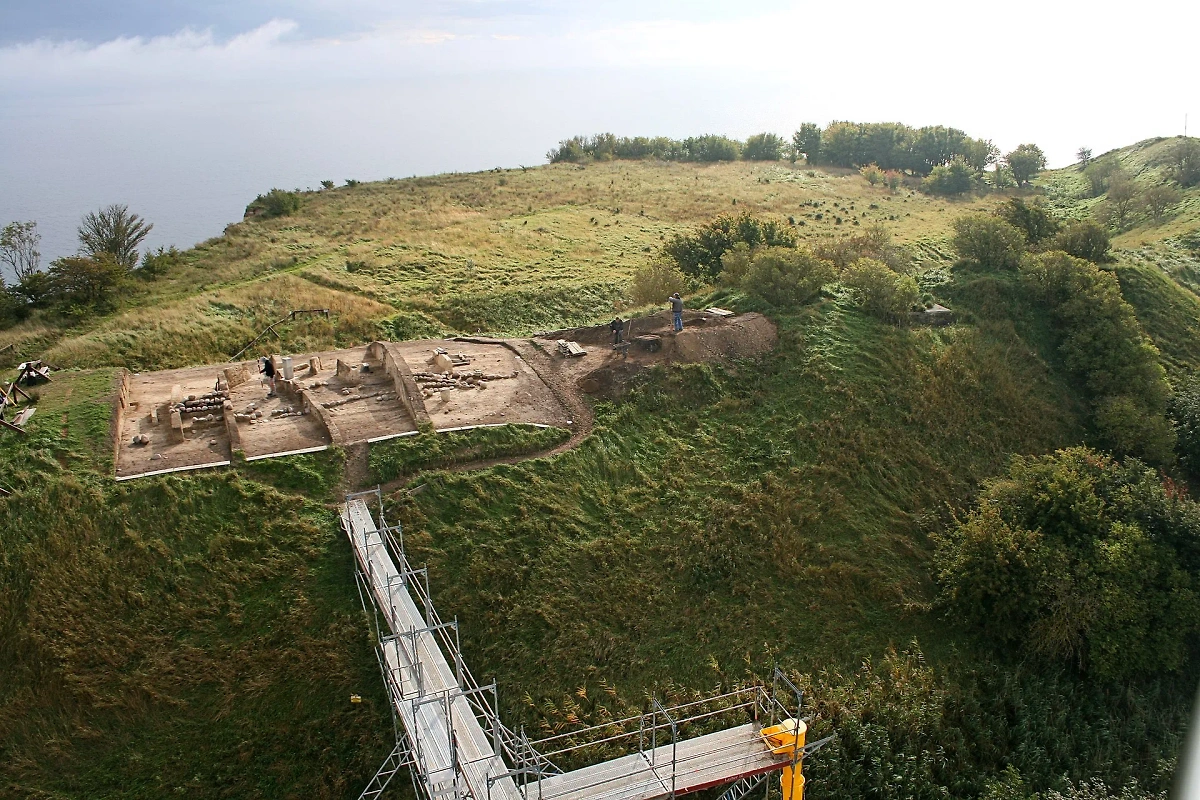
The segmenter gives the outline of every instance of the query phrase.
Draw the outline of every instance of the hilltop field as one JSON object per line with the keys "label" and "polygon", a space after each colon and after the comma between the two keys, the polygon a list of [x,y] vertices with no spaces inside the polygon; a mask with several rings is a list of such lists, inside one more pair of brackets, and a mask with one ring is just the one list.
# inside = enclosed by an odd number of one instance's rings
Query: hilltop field
{"label": "hilltop field", "polygon": [[[479,679],[497,679],[505,721],[541,733],[637,710],[651,694],[677,699],[765,676],[778,663],[808,691],[814,736],[839,735],[807,765],[809,797],[1033,797],[1095,779],[1133,799],[1168,788],[1199,673],[1195,659],[1147,674],[1102,678],[1078,664],[1000,645],[939,601],[937,541],[972,510],[986,481],[1006,473],[1013,455],[1038,456],[1097,440],[1087,387],[1073,371],[1047,307],[1023,294],[1014,275],[961,260],[953,244],[955,218],[994,211],[1013,197],[1041,197],[1062,220],[1089,218],[1097,203],[1076,166],[1041,174],[1033,188],[946,198],[868,183],[857,171],[778,163],[611,161],[377,182],[304,194],[293,215],[248,219],[175,258],[156,278],[135,281],[105,314],[66,319],[39,313],[0,334],[10,361],[39,356],[64,369],[42,388],[27,437],[0,434],[0,568],[0,798],[355,797],[391,748],[391,720],[334,507],[347,482],[338,449],[204,473],[112,482],[111,398],[117,369],[152,370],[222,362],[290,309],[329,308],[333,315],[283,325],[272,352],[330,351],[372,340],[475,334],[516,337],[662,309],[634,303],[630,282],[673,236],[741,211],[781,222],[801,244],[815,246],[884,225],[904,254],[923,301],[949,306],[957,320],[944,328],[902,324],[867,313],[835,280],[806,302],[774,305],[734,285],[693,285],[688,304],[767,313],[779,327],[777,347],[762,359],[650,368],[619,397],[594,402],[592,433],[566,452],[475,471],[450,469],[472,459],[544,452],[566,435],[498,430],[440,440],[424,434],[370,452],[405,487],[388,496],[389,515],[404,523],[410,560],[427,564],[440,615],[460,619],[463,651]],[[1115,234],[1108,264],[1173,386],[1200,367],[1200,188],[1190,188],[1160,217],[1135,216]],[[1111,154],[1137,183],[1155,185],[1168,140],[1144,142]],[[1160,472],[1172,492],[1187,493],[1188,471],[1165,461]],[[390,792],[412,795],[406,779]]]}

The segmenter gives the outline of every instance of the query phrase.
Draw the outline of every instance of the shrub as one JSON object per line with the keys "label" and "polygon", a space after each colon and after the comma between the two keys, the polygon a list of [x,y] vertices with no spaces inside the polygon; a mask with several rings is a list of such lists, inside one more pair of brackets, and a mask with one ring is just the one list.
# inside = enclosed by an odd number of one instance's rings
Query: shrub
{"label": "shrub", "polygon": [[871,186],[875,186],[886,181],[885,172],[873,163],[862,167],[859,171]]}
{"label": "shrub", "polygon": [[760,133],[749,137],[746,141],[742,151],[743,156],[746,160],[765,161],[776,161],[781,160],[785,143],[783,137],[770,133]]}
{"label": "shrub", "polygon": [[1181,201],[1182,193],[1176,188],[1165,185],[1157,185],[1146,188],[1142,194],[1142,200],[1147,212],[1155,222],[1160,222],[1165,214],[1167,209]]}
{"label": "shrub", "polygon": [[842,283],[853,292],[857,303],[869,313],[881,319],[894,321],[910,310],[919,302],[920,294],[916,281],[911,276],[899,274],[880,261],[864,257],[851,265],[842,274]]}
{"label": "shrub", "polygon": [[1036,245],[1054,236],[1062,227],[1039,197],[1027,203],[1021,198],[1011,198],[996,210],[995,214],[1023,233],[1026,241],[1031,245]]}
{"label": "shrub", "polygon": [[1098,197],[1107,191],[1111,176],[1115,173],[1121,173],[1121,168],[1115,157],[1106,157],[1092,162],[1084,169],[1084,176],[1088,183],[1088,197]]}
{"label": "shrub", "polygon": [[775,220],[753,217],[748,211],[736,216],[723,215],[704,225],[691,234],[676,234],[664,245],[662,253],[674,262],[685,275],[707,281],[715,280],[722,268],[721,256],[738,242],[743,242],[752,248],[760,246],[777,246],[794,247],[797,241],[795,234],[786,223]]}
{"label": "shrub", "polygon": [[1190,500],[1167,492],[1154,471],[1135,459],[1120,461],[1085,448],[1074,448],[1038,458],[1014,457],[1007,475],[984,486],[977,509],[937,541],[938,578],[946,608],[993,640],[1075,663],[1101,677],[1119,679],[1180,669],[1184,665],[1190,640],[1200,625],[1200,509]]}
{"label": "shrub", "polygon": [[1093,263],[1103,263],[1110,260],[1109,252],[1111,247],[1108,231],[1100,224],[1092,220],[1070,222],[1054,239],[1053,247],[1077,258],[1084,259]]}
{"label": "shrub", "polygon": [[360,181],[356,179],[345,179],[345,183],[346,187],[352,188],[356,187],[360,185]]}
{"label": "shrub", "polygon": [[836,272],[832,264],[816,257],[806,249],[782,247],[765,247],[754,251],[741,284],[748,292],[774,305],[781,306],[790,306],[802,304],[814,298],[825,284],[835,278]]}
{"label": "shrub", "polygon": [[1168,409],[1176,434],[1176,454],[1182,466],[1195,478],[1200,477],[1200,378],[1193,376],[1179,384],[1171,398]]}
{"label": "shrub", "polygon": [[166,271],[180,262],[181,253],[172,245],[168,250],[160,246],[157,251],[148,251],[143,254],[141,265],[135,272],[138,277],[146,279],[156,278],[166,273]]}
{"label": "shrub", "polygon": [[817,243],[813,250],[819,257],[832,262],[840,272],[861,258],[872,258],[883,262],[896,272],[908,272],[911,265],[911,255],[905,247],[891,243],[891,233],[884,225],[877,223],[866,227],[863,232],[855,236],[838,238],[829,237]]}
{"label": "shrub", "polygon": [[668,259],[660,257],[652,260],[635,271],[630,291],[633,302],[638,305],[660,304],[674,292],[683,292],[686,285],[685,277],[675,264]]}
{"label": "shrub", "polygon": [[991,269],[1015,269],[1019,266],[1025,242],[1023,234],[1009,223],[992,215],[974,214],[957,218],[953,223],[954,229],[953,245],[961,258]]}
{"label": "shrub", "polygon": [[96,257],[75,256],[58,259],[51,264],[48,274],[51,283],[52,299],[56,304],[85,306],[105,302],[128,275],[126,267],[109,254],[103,253]]}
{"label": "shrub", "polygon": [[927,194],[947,196],[962,194],[972,190],[976,177],[976,171],[960,158],[956,158],[947,165],[939,165],[934,167],[929,175],[921,183],[921,190]]}
{"label": "shrub", "polygon": [[1037,300],[1049,308],[1058,326],[1059,348],[1066,366],[1091,401],[1096,431],[1103,442],[1120,455],[1133,454],[1159,464],[1169,462],[1173,445],[1171,430],[1164,417],[1170,390],[1155,347],[1143,334],[1131,306],[1124,300],[1115,276],[1084,260],[1056,251],[1028,259],[1021,267],[1021,279]]}
{"label": "shrub", "polygon": [[902,183],[903,177],[901,173],[895,170],[887,170],[885,173],[885,181],[887,186],[894,194]]}
{"label": "shrub", "polygon": [[332,190],[335,186],[334,181],[330,180],[321,180],[320,184],[323,190]]}
{"label": "shrub", "polygon": [[299,209],[301,204],[299,195],[294,192],[274,188],[267,193],[259,196],[246,208],[246,216],[261,216],[265,218],[272,218],[291,215]]}

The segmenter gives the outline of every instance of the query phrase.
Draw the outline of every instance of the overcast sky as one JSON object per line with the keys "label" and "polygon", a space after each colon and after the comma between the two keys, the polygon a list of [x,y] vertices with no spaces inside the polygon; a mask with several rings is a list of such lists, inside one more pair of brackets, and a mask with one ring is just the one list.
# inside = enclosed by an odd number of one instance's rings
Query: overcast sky
{"label": "overcast sky", "polygon": [[593,132],[679,136],[715,132],[741,137],[764,129],[787,135],[802,122],[841,119],[953,125],[1008,149],[1028,140],[1042,145],[1054,166],[1070,163],[1080,145],[1098,153],[1151,136],[1178,134],[1189,109],[1200,126],[1195,43],[1200,3],[1154,0],[1120,6],[1024,0],[998,5],[942,1],[829,3],[739,2],[460,0],[453,2],[182,0],[5,0],[0,6],[0,220],[36,217],[60,256],[80,215],[101,202],[128,202],[157,223],[158,243],[189,244],[219,232],[256,193],[274,186],[311,186],[323,179],[374,178],[536,163],[562,137]]}

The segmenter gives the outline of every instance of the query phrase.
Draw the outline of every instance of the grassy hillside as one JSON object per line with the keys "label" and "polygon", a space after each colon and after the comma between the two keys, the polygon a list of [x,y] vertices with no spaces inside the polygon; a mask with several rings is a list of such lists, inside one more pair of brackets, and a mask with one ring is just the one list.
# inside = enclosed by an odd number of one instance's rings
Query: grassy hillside
{"label": "grassy hillside", "polygon": [[329,307],[337,313],[332,320],[301,321],[287,330],[285,346],[297,349],[343,345],[381,334],[405,338],[448,332],[519,334],[597,321],[625,301],[631,272],[669,235],[726,212],[748,209],[794,219],[802,239],[845,234],[874,221],[888,224],[924,258],[940,258],[951,215],[968,208],[990,206],[991,201],[945,201],[905,190],[896,195],[868,185],[857,173],[833,174],[772,164],[730,163],[707,166],[614,162],[583,167],[570,165],[391,181],[308,194],[295,216],[241,222],[191,251],[163,277],[131,286],[117,312],[100,319],[64,320],[41,315],[0,334],[0,347],[16,342],[15,358],[40,354],[63,366],[127,365],[147,369],[226,359],[265,326],[296,308]]}
{"label": "grassy hillside", "polygon": [[[0,439],[0,481],[15,492],[0,502],[0,797],[354,797],[389,749],[390,723],[345,547],[330,511],[342,470],[338,452],[234,466],[233,471],[114,484],[108,477],[110,365],[150,368],[222,359],[290,308],[333,307],[334,319],[299,322],[286,329],[283,350],[452,331],[516,333],[601,319],[626,300],[630,275],[669,234],[742,208],[793,219],[801,239],[846,234],[878,220],[914,252],[921,288],[960,314],[950,328],[900,328],[872,319],[835,289],[810,306],[783,313],[724,290],[693,300],[771,312],[780,326],[779,348],[761,361],[653,370],[623,400],[597,404],[595,432],[577,450],[480,472],[424,472],[422,491],[389,499],[415,560],[428,562],[441,615],[460,618],[465,654],[480,678],[497,677],[505,718],[532,731],[640,705],[647,692],[676,696],[749,679],[779,663],[810,688],[818,735],[836,728],[840,738],[810,765],[810,796],[975,797],[1016,768],[1032,790],[1092,777],[1164,788],[1197,675],[1111,686],[994,649],[935,608],[930,534],[941,530],[1015,454],[1037,454],[1082,441],[1086,421],[1080,394],[1057,361],[1045,313],[1023,299],[1010,276],[952,267],[949,227],[957,214],[994,207],[999,196],[952,201],[870,187],[860,176],[742,163],[709,166],[610,162],[385,182],[308,195],[296,216],[243,222],[185,255],[163,278],[138,284],[108,316],[67,321],[41,316],[0,334],[0,343],[74,367],[45,388],[28,437]],[[1200,217],[1192,195],[1160,225],[1142,219],[1115,241],[1122,290],[1176,376],[1200,366],[1195,260],[1185,241]],[[414,445],[372,455],[380,478],[457,462],[459,452],[527,452],[555,442],[490,439],[449,443],[447,453]],[[1090,214],[1073,167],[1043,176],[1047,194],[1064,214]],[[1143,144],[1117,155],[1150,163]]]}

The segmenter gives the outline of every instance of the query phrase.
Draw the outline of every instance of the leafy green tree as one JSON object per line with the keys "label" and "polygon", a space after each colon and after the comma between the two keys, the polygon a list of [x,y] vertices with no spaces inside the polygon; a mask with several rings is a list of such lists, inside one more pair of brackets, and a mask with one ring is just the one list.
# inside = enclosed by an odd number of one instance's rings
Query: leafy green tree
{"label": "leafy green tree", "polygon": [[746,160],[763,161],[777,161],[782,158],[785,142],[783,138],[771,133],[761,133],[748,137],[741,153]]}
{"label": "leafy green tree", "polygon": [[677,234],[667,241],[662,250],[663,254],[672,260],[686,276],[710,282],[716,279],[722,270],[721,257],[738,242],[743,242],[752,248],[762,246],[795,247],[797,240],[795,234],[787,224],[771,219],[761,219],[746,212],[736,216],[723,215],[702,226],[691,234]]}
{"label": "leafy green tree", "polygon": [[1183,137],[1171,150],[1167,172],[1170,178],[1184,187],[1189,187],[1200,184],[1200,141],[1193,137]]}
{"label": "leafy green tree", "polygon": [[737,141],[724,136],[710,134],[698,137],[690,137],[684,140],[682,144],[686,157],[680,160],[703,162],[735,161],[740,157],[742,145]]}
{"label": "leafy green tree", "polygon": [[1013,197],[999,207],[995,213],[1011,225],[1021,231],[1030,245],[1036,245],[1054,236],[1060,229],[1060,224],[1040,198],[1035,198],[1027,203],[1024,199]]}
{"label": "leafy green tree", "polygon": [[1091,148],[1084,147],[1080,147],[1077,152],[1077,158],[1079,165],[1079,170],[1082,171],[1086,169],[1091,161],[1092,157],[1092,152]]}
{"label": "leafy green tree", "polygon": [[821,162],[840,167],[854,167],[860,158],[860,146],[861,130],[859,125],[850,122],[838,121],[830,124],[824,131],[821,138]]}
{"label": "leafy green tree", "polygon": [[[11,272],[15,282],[20,282],[30,275],[39,271],[41,254],[38,249],[41,237],[37,230],[36,221],[11,222],[0,231],[0,263],[6,264]],[[3,277],[0,273],[0,286],[4,285]]]}
{"label": "leafy green tree", "polygon": [[1020,144],[1015,150],[1005,155],[1005,160],[1019,186],[1026,186],[1046,167],[1046,158],[1041,149],[1035,143]]}
{"label": "leafy green tree", "polygon": [[1110,179],[1113,174],[1123,171],[1115,157],[1110,156],[1092,161],[1084,170],[1084,176],[1088,183],[1089,197],[1098,197],[1107,191]]}
{"label": "leafy green tree", "polygon": [[129,274],[128,268],[109,252],[100,252],[95,257],[85,256],[75,256],[56,259],[50,266],[48,273],[51,283],[54,300],[59,303],[85,305],[100,304],[109,298]]}
{"label": "leafy green tree", "polygon": [[921,186],[922,191],[929,194],[946,196],[962,194],[972,190],[975,185],[977,173],[966,161],[960,158],[955,158],[946,166],[941,165],[934,167],[931,173],[922,181]]}
{"label": "leafy green tree", "polygon": [[972,139],[968,138],[964,140],[961,154],[964,161],[976,171],[981,172],[998,160],[1000,153],[999,148],[989,140]]}
{"label": "leafy green tree", "polygon": [[1161,222],[1168,208],[1177,204],[1182,200],[1182,193],[1174,187],[1160,184],[1146,188],[1142,193],[1141,199],[1149,216],[1157,223]]}
{"label": "leafy green tree", "polygon": [[1105,202],[1103,206],[1103,213],[1111,225],[1118,230],[1124,229],[1140,202],[1140,193],[1135,183],[1123,172],[1114,172],[1110,177]]}
{"label": "leafy green tree", "polygon": [[1191,640],[1200,624],[1200,508],[1190,500],[1166,490],[1155,471],[1133,458],[1121,462],[1086,448],[1073,448],[1042,457],[1015,457],[1006,476],[986,484],[976,509],[937,542],[938,577],[946,609],[997,642],[1075,663],[1085,671],[1109,679],[1124,679],[1180,670],[1186,664]]}
{"label": "leafy green tree", "polygon": [[1096,264],[1107,262],[1110,258],[1109,254],[1111,247],[1109,234],[1106,228],[1093,220],[1081,220],[1068,223],[1055,237],[1053,247],[1077,258],[1084,259]]}
{"label": "leafy green tree", "polygon": [[795,150],[804,155],[807,162],[811,164],[816,163],[821,154],[822,130],[816,123],[803,123],[798,130],[794,132],[792,140]]}
{"label": "leafy green tree", "polygon": [[962,259],[990,269],[1015,270],[1019,266],[1026,241],[1021,231],[1003,219],[987,214],[973,214],[957,218],[953,224],[954,230],[953,245]]}
{"label": "leafy green tree", "polygon": [[741,283],[748,292],[774,305],[783,307],[803,304],[817,296],[823,286],[834,279],[836,272],[832,264],[816,257],[806,249],[787,247],[764,247],[754,250]]}
{"label": "leafy green tree", "polygon": [[137,248],[154,226],[130,211],[126,205],[113,204],[94,212],[89,212],[83,219],[78,230],[81,253],[95,261],[106,255],[127,270],[136,267],[139,257]]}
{"label": "leafy green tree", "polygon": [[897,273],[881,261],[869,258],[862,258],[852,264],[842,273],[841,281],[853,294],[858,305],[871,314],[881,319],[891,321],[899,320],[919,302],[920,292],[913,276]]}

